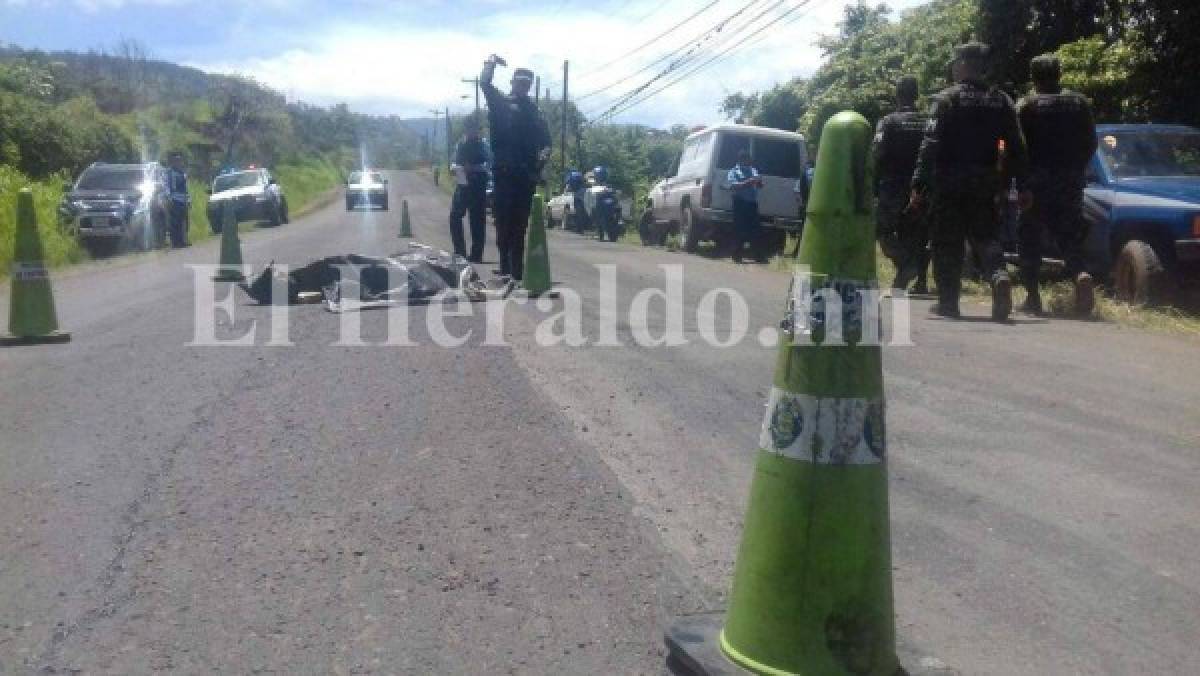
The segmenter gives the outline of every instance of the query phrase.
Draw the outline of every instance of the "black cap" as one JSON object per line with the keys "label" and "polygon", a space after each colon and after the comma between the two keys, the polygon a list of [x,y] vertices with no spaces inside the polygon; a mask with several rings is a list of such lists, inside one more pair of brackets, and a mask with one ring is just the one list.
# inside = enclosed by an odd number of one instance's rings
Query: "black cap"
{"label": "black cap", "polygon": [[990,47],[986,44],[977,41],[973,41],[955,47],[954,53],[956,60],[979,63],[986,61],[990,54]]}
{"label": "black cap", "polygon": [[532,71],[526,68],[517,68],[514,72],[512,78],[514,80],[527,80],[531,83],[534,79],[534,75]]}
{"label": "black cap", "polygon": [[906,102],[915,101],[918,95],[918,81],[916,77],[911,75],[904,75],[896,82],[896,96],[899,101]]}
{"label": "black cap", "polygon": [[1047,53],[1036,57],[1031,61],[1030,68],[1032,78],[1036,83],[1055,84],[1061,79],[1061,63],[1058,56],[1051,53]]}

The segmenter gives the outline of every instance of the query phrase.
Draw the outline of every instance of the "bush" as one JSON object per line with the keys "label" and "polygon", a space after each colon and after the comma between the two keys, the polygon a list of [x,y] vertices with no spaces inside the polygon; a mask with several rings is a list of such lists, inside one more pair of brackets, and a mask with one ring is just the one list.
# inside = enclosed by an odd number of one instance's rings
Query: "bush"
{"label": "bush", "polygon": [[47,265],[56,266],[80,261],[87,258],[87,254],[72,235],[58,227],[57,207],[61,200],[64,177],[55,177],[42,181],[33,181],[11,167],[0,165],[0,267],[6,274],[11,268],[15,235],[17,194],[24,187],[32,187],[39,232]]}

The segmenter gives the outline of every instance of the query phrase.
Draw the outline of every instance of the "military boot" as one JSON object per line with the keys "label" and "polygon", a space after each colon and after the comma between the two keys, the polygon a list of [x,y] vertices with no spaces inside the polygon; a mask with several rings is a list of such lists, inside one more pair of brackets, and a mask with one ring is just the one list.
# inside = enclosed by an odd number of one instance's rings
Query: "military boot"
{"label": "military boot", "polygon": [[1027,296],[1021,308],[1022,312],[1030,315],[1041,316],[1044,314],[1043,306],[1041,300],[1038,276],[1036,270],[1032,273],[1022,270],[1022,282],[1027,292]]}
{"label": "military boot", "polygon": [[1012,311],[1012,297],[1011,280],[1006,272],[1000,270],[994,277],[992,283],[992,320],[999,322],[1003,322],[1007,320]]}
{"label": "military boot", "polygon": [[1078,315],[1085,317],[1090,316],[1093,311],[1095,303],[1095,285],[1093,277],[1088,272],[1082,272],[1074,278],[1075,309]]}

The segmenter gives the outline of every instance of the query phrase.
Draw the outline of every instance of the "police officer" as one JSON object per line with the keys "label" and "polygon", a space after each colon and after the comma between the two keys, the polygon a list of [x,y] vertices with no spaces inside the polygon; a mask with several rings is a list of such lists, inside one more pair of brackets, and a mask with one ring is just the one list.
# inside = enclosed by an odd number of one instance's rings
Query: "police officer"
{"label": "police officer", "polygon": [[1047,232],[1054,238],[1064,259],[1067,273],[1074,283],[1076,311],[1089,316],[1094,306],[1094,280],[1084,269],[1084,242],[1087,230],[1082,213],[1082,204],[1086,167],[1098,147],[1091,106],[1085,96],[1060,87],[1061,66],[1057,56],[1046,54],[1032,59],[1031,71],[1035,92],[1021,99],[1018,105],[1018,115],[1029,150],[1030,173],[1028,184],[1034,199],[1033,207],[1022,214],[1019,235],[1021,278],[1029,294],[1022,310],[1032,314],[1042,314],[1042,305],[1039,290],[1042,233]]}
{"label": "police officer", "polygon": [[191,199],[188,191],[187,180],[182,153],[177,151],[171,153],[169,157],[169,168],[167,174],[170,204],[169,215],[169,234],[172,247],[179,248],[190,246],[187,240],[188,220],[188,211]]}
{"label": "police officer", "polygon": [[906,209],[919,149],[923,139],[928,116],[916,110],[915,105],[918,92],[918,82],[914,76],[904,76],[896,83],[897,110],[882,118],[878,123],[874,143],[875,177],[875,192],[878,202],[876,214],[878,235],[885,252],[896,263],[897,273],[892,286],[896,289],[906,289],[911,281],[916,280],[915,293],[927,294],[926,271],[929,266],[927,221],[922,214],[911,212]]}
{"label": "police officer", "polygon": [[[732,193],[732,205],[736,245],[732,257],[734,262],[741,263],[745,245],[754,241],[761,226],[757,192],[763,187],[763,180],[754,166],[751,154],[746,148],[738,152],[737,164],[727,173],[727,182]],[[756,252],[756,256],[762,256],[762,252]]]}
{"label": "police officer", "polygon": [[[939,297],[933,313],[952,318],[960,317],[959,304],[965,240],[969,240],[974,251],[978,254],[983,275],[992,287],[992,319],[1005,321],[1012,310],[1011,282],[1004,267],[1003,254],[998,238],[996,196],[1008,175],[1016,180],[1023,208],[1028,206],[1032,196],[1024,190],[1027,167],[1026,147],[1021,135],[1013,102],[1002,90],[984,85],[983,78],[988,52],[987,45],[973,42],[955,48],[957,83],[936,95],[912,182],[910,209],[919,209],[929,200],[934,271]],[[998,171],[998,145],[1002,139],[1006,145],[1006,172]]]}
{"label": "police officer", "polygon": [[[451,235],[455,253],[468,258],[470,262],[481,263],[486,239],[486,191],[490,159],[490,151],[480,135],[480,119],[472,114],[464,122],[464,139],[458,144],[455,155],[456,186],[449,218]],[[471,238],[471,248],[468,256],[463,229],[463,215],[469,215]]]}
{"label": "police officer", "polygon": [[500,273],[521,281],[523,274],[524,241],[533,195],[550,147],[549,131],[535,104],[528,96],[534,77],[530,70],[522,68],[515,69],[511,82],[511,94],[505,97],[492,83],[496,64],[505,65],[502,59],[494,55],[485,62],[480,78],[480,86],[487,100],[494,166],[494,213],[500,262]]}

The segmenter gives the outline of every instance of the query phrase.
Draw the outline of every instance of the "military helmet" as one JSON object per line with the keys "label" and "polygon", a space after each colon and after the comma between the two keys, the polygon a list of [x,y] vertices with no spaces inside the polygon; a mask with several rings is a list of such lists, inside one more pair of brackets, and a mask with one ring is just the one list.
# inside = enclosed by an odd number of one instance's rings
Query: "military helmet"
{"label": "military helmet", "polygon": [[1046,53],[1033,58],[1030,64],[1030,71],[1033,80],[1038,83],[1055,84],[1061,79],[1061,63],[1058,56],[1051,53]]}
{"label": "military helmet", "polygon": [[918,82],[917,78],[911,75],[904,75],[896,82],[896,96],[899,101],[904,102],[908,102],[915,101],[918,95]]}
{"label": "military helmet", "polygon": [[976,41],[972,41],[967,43],[959,45],[954,49],[955,59],[964,62],[982,63],[986,61],[990,54],[990,48],[987,44]]}

